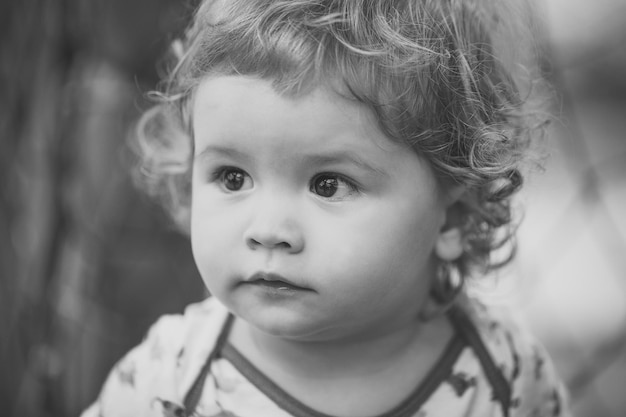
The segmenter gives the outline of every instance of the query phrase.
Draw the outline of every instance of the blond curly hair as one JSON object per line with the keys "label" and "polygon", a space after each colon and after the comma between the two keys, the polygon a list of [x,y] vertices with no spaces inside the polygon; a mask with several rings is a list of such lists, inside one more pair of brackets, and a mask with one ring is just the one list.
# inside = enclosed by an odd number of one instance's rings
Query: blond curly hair
{"label": "blond curly hair", "polygon": [[[190,176],[194,143],[190,117],[190,107],[196,87],[206,76],[240,74],[270,80],[277,93],[302,96],[321,85],[333,87],[328,80],[339,80],[342,88],[336,90],[367,105],[375,115],[381,129],[390,139],[407,143],[432,166],[443,186],[461,185],[465,190],[455,208],[456,220],[463,233],[464,253],[455,263],[465,277],[478,267],[484,271],[504,265],[513,257],[515,224],[511,214],[511,198],[522,185],[521,164],[528,159],[530,141],[542,135],[545,118],[537,111],[529,109],[527,92],[522,95],[511,70],[496,52],[501,33],[518,33],[509,29],[520,16],[504,9],[504,0],[203,0],[185,36],[173,45],[173,62],[158,92],[152,94],[158,103],[141,117],[136,135],[141,163],[142,182],[150,194],[159,197],[183,231],[189,232]],[[495,259],[492,255],[498,248],[506,252]]]}

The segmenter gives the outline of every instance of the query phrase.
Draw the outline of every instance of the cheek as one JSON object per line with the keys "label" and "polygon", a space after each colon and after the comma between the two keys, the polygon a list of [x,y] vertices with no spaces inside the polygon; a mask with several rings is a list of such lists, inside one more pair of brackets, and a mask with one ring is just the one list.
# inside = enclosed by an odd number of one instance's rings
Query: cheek
{"label": "cheek", "polygon": [[204,284],[210,293],[223,300],[225,300],[230,272],[229,266],[236,262],[226,249],[227,246],[224,240],[227,238],[216,225],[206,221],[192,223],[191,244],[193,257],[197,268]]}
{"label": "cheek", "polygon": [[363,289],[372,299],[373,304],[379,303],[384,304],[390,302],[405,306],[410,305],[417,305],[427,292],[430,285],[432,273],[432,263],[435,237],[436,233],[428,223],[416,221],[411,223],[402,222],[380,223],[371,231],[371,239],[361,241],[352,251],[354,257],[359,251],[361,260],[356,271],[361,274],[355,278],[367,281]]}
{"label": "cheek", "polygon": [[199,270],[204,279],[211,276],[219,276],[221,270],[225,260],[227,260],[229,243],[233,238],[232,227],[234,227],[233,222],[218,215],[200,204],[192,205],[191,230],[191,243],[193,256]]}
{"label": "cheek", "polygon": [[190,219],[192,243],[208,247],[212,245],[219,244],[220,239],[225,239],[233,234],[234,228],[238,226],[237,217],[234,210],[226,205],[222,199],[218,198],[217,193],[209,187],[205,186],[194,189],[194,195],[191,206],[191,219]]}
{"label": "cheek", "polygon": [[362,218],[352,218],[349,224],[343,225],[339,224],[335,226],[337,256],[353,260],[372,268],[392,268],[401,264],[407,264],[417,267],[431,257],[438,234],[438,216],[430,214],[435,211],[425,210],[421,212],[415,210],[408,209],[392,211],[378,211],[384,215],[369,215]]}
{"label": "cheek", "polygon": [[[430,261],[433,250],[435,235],[434,228],[427,222],[416,219],[412,221],[397,221],[400,216],[391,216],[383,218],[366,216],[367,220],[354,218],[318,231],[317,247],[321,251],[315,257],[317,270],[321,276],[330,276],[337,277],[337,285],[354,286],[354,291],[375,292],[383,293],[398,288],[414,289],[421,285],[418,281],[429,282]],[[347,276],[345,280],[341,279],[341,275]]]}

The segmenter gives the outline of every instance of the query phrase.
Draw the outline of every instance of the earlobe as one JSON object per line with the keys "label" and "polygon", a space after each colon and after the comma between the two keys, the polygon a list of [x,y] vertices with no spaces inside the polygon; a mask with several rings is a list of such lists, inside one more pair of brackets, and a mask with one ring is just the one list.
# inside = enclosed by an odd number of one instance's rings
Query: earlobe
{"label": "earlobe", "polygon": [[463,252],[462,234],[460,228],[456,227],[452,227],[441,231],[435,245],[435,252],[438,258],[444,261],[450,262],[459,258]]}
{"label": "earlobe", "polygon": [[435,245],[435,253],[440,260],[448,262],[458,259],[463,254],[463,235],[461,229],[462,218],[461,209],[459,201],[465,191],[465,187],[459,186],[448,188],[447,193],[448,203],[445,215],[445,222],[441,229]]}
{"label": "earlobe", "polygon": [[463,255],[463,236],[461,228],[458,225],[458,220],[454,215],[454,209],[449,209],[446,218],[446,222],[442,227],[436,240],[434,249],[434,253],[437,259],[436,272],[430,292],[430,296],[424,304],[420,313],[420,318],[424,321],[430,320],[446,311],[454,302],[458,294],[462,291],[463,283],[463,278],[455,262]]}

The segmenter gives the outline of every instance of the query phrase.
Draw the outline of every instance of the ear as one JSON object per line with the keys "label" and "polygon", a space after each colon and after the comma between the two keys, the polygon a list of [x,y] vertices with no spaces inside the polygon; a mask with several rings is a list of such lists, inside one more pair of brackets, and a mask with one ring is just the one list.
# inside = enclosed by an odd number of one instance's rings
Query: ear
{"label": "ear", "polygon": [[461,230],[461,216],[459,208],[459,201],[466,188],[459,186],[450,189],[446,196],[447,200],[447,204],[445,220],[438,237],[435,246],[435,252],[438,258],[444,261],[453,261],[459,258],[463,252],[463,238]]}
{"label": "ear", "polygon": [[459,258],[463,252],[462,235],[459,227],[454,227],[441,231],[435,245],[435,252],[439,259],[446,261],[453,261]]}

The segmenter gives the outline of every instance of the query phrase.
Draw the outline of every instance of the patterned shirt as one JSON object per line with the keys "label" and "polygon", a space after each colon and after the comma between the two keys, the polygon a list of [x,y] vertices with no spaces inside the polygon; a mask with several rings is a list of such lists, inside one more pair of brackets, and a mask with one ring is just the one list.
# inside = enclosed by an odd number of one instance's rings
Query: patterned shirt
{"label": "patterned shirt", "polygon": [[[330,417],[306,406],[283,390],[253,365],[226,340],[233,316],[216,299],[210,298],[201,303],[190,305],[183,315],[162,316],[151,328],[143,342],[128,353],[111,371],[96,402],[83,413],[82,417],[194,416],[203,417],[231,416],[242,417]],[[432,370],[406,400],[380,417],[569,417],[565,392],[544,349],[514,322],[477,303],[467,301],[452,309],[449,315],[456,332]]]}

